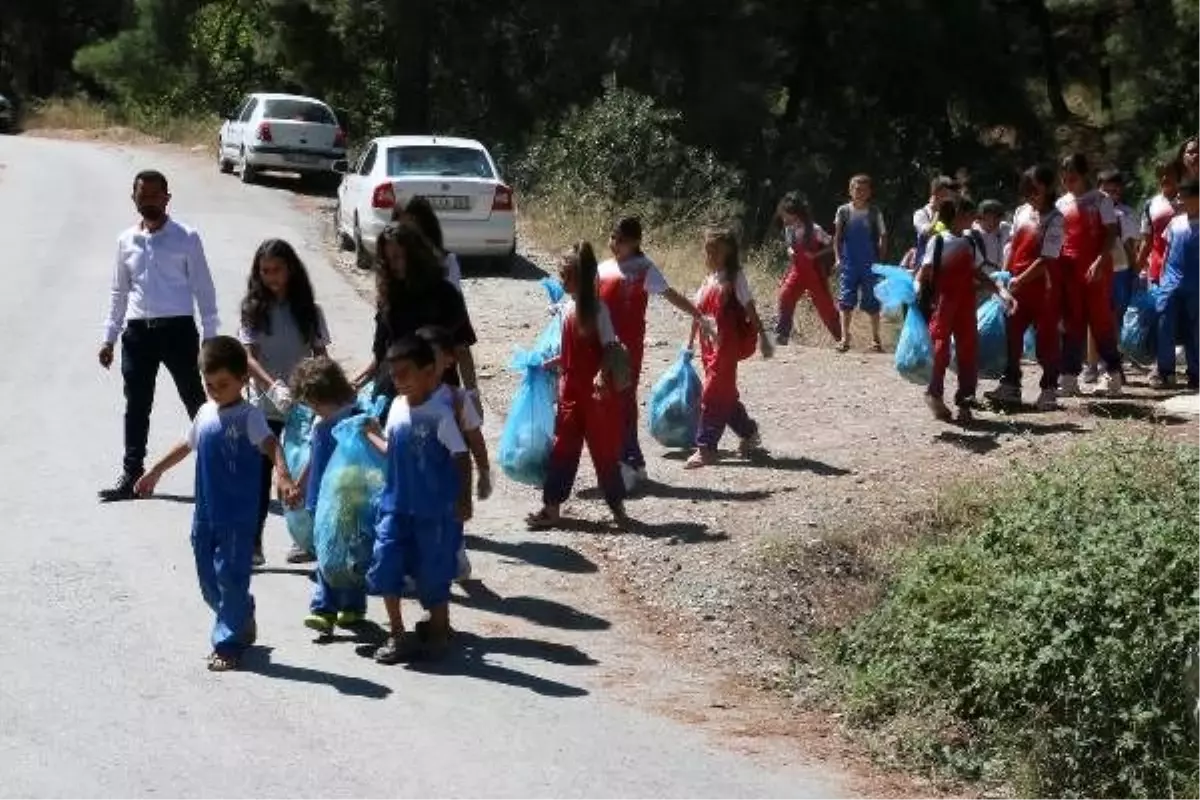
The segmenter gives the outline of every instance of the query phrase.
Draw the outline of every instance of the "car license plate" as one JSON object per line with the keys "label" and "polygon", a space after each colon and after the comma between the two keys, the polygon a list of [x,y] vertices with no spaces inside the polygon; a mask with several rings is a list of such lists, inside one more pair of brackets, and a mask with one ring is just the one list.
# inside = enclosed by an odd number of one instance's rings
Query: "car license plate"
{"label": "car license plate", "polygon": [[318,163],[319,159],[317,155],[303,154],[291,154],[289,159],[295,163],[304,164],[313,164]]}
{"label": "car license plate", "polygon": [[470,210],[470,198],[467,196],[432,196],[428,198],[431,206],[436,210],[451,211],[463,211]]}

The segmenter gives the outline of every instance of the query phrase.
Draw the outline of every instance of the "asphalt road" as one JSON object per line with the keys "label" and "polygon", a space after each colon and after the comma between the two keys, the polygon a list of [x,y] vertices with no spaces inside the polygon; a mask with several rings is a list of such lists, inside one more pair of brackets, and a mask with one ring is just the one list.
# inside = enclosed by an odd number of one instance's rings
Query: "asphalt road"
{"label": "asphalt road", "polygon": [[[139,168],[161,167],[171,180],[173,214],[201,230],[216,279],[225,332],[231,332],[253,249],[264,236],[284,236],[301,248],[337,340],[335,353],[358,363],[369,348],[370,311],[325,261],[309,223],[278,188],[242,185],[199,160],[164,150],[0,136],[0,340],[5,347],[0,383],[8,410],[0,430],[0,520],[0,605],[8,622],[0,627],[0,794],[7,796],[831,796],[843,791],[830,777],[795,768],[775,769],[715,747],[712,737],[588,689],[588,660],[523,658],[520,646],[488,654],[485,662],[444,675],[380,667],[348,647],[316,647],[300,624],[310,589],[305,576],[280,572],[255,577],[261,643],[246,672],[217,676],[204,670],[210,616],[196,588],[188,539],[192,469],[187,461],[159,486],[180,499],[100,506],[94,492],[115,478],[120,454],[122,401],[119,371],[103,372],[95,363],[116,235],[135,219],[129,198],[131,177]],[[180,435],[187,419],[164,370],[152,420],[151,451],[156,454]],[[277,560],[285,546],[282,522],[272,518],[267,540]],[[590,634],[619,644],[619,629]]]}

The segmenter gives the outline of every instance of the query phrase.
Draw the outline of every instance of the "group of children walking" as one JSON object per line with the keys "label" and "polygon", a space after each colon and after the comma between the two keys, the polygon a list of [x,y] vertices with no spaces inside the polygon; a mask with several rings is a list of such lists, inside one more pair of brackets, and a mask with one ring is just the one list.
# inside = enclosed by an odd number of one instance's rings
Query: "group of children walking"
{"label": "group of children walking", "polygon": [[[933,345],[933,363],[925,399],[936,418],[949,421],[953,415],[944,400],[944,383],[953,344],[959,380],[955,403],[963,420],[971,417],[978,379],[976,309],[981,295],[998,294],[1007,308],[1007,364],[998,387],[986,397],[999,405],[1021,403],[1021,367],[1026,331],[1035,329],[1037,361],[1041,370],[1036,408],[1054,410],[1060,397],[1079,394],[1081,383],[1099,383],[1098,392],[1120,395],[1126,381],[1118,342],[1123,319],[1137,288],[1149,289],[1156,305],[1156,358],[1148,381],[1150,388],[1167,389],[1175,385],[1176,344],[1180,341],[1186,356],[1188,389],[1197,390],[1197,294],[1197,156],[1195,138],[1182,145],[1178,157],[1158,164],[1159,193],[1145,204],[1140,223],[1122,200],[1124,180],[1117,170],[1102,171],[1094,188],[1087,158],[1080,153],[1063,158],[1058,170],[1043,165],[1027,169],[1020,182],[1021,204],[1010,224],[1003,221],[1003,206],[991,199],[977,205],[957,182],[944,176],[933,180],[928,204],[913,214],[916,242],[903,259],[918,285],[918,306],[925,315]],[[886,254],[887,232],[881,212],[871,203],[870,178],[861,174],[850,181],[850,202],[838,209],[832,238],[815,223],[804,199],[793,192],[778,207],[791,264],[779,289],[776,341],[786,345],[791,335],[797,301],[806,293],[842,353],[850,347],[850,324],[855,308],[871,316],[872,349],[880,352],[879,311],[871,268]],[[827,264],[836,267],[840,318],[835,316]],[[1011,281],[1006,287],[990,276],[1002,269]]]}

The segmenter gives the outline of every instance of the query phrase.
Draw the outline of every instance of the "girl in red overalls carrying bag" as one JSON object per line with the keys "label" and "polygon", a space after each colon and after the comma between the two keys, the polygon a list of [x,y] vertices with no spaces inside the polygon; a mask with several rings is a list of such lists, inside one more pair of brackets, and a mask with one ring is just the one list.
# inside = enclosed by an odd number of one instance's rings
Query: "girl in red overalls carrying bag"
{"label": "girl in red overalls carrying bag", "polygon": [[827,273],[820,261],[833,256],[832,239],[812,218],[809,206],[799,194],[790,191],[779,204],[779,216],[782,223],[790,261],[789,268],[780,285],[778,297],[778,315],[776,327],[776,342],[780,345],[787,345],[793,331],[794,313],[799,300],[807,293],[823,323],[836,342],[842,338],[840,317],[830,290]]}
{"label": "girl in red overalls carrying bag", "polygon": [[[716,339],[701,341],[701,359],[705,370],[696,450],[684,467],[693,469],[717,463],[718,457],[717,447],[727,425],[740,439],[739,452],[746,457],[762,449],[758,425],[749,415],[740,398],[737,386],[737,368],[740,361],[753,355],[757,347],[765,358],[771,358],[772,347],[758,315],[750,289],[740,263],[736,237],[730,231],[710,231],[705,238],[705,252],[708,275],[696,294],[696,305],[705,317],[716,320]],[[693,327],[691,347],[699,330],[699,325]]]}
{"label": "girl in red overalls carrying bag", "polygon": [[689,300],[670,287],[660,270],[641,250],[642,226],[638,217],[620,219],[611,232],[609,244],[613,257],[598,266],[600,298],[611,314],[617,337],[628,351],[630,362],[630,384],[622,393],[622,408],[625,431],[620,468],[627,492],[632,490],[646,477],[645,462],[638,439],[638,404],[637,393],[645,347],[646,317],[649,295],[657,294],[688,315],[699,325],[702,338],[710,338],[714,333],[711,326]]}
{"label": "girl in red overalls carrying bag", "polygon": [[552,528],[561,521],[560,506],[570,496],[585,442],[591,455],[600,488],[617,524],[627,523],[623,503],[625,487],[620,474],[619,459],[624,439],[621,392],[629,385],[629,360],[625,348],[618,342],[609,312],[597,294],[597,264],[592,245],[580,241],[560,260],[560,277],[569,299],[562,310],[562,339],[560,355],[545,365],[560,370],[557,415],[548,473],[543,492],[543,508],[525,519],[531,529]]}

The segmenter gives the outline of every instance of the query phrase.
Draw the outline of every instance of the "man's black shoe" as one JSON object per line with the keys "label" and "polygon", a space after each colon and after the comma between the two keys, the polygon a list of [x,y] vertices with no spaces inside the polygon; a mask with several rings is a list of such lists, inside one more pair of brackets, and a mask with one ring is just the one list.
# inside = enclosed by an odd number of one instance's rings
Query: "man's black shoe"
{"label": "man's black shoe", "polygon": [[98,494],[101,502],[116,502],[136,499],[134,487],[141,474],[135,474],[123,473],[113,487],[100,490]]}

